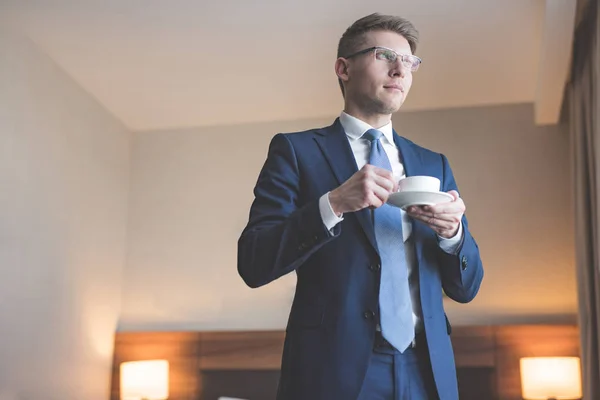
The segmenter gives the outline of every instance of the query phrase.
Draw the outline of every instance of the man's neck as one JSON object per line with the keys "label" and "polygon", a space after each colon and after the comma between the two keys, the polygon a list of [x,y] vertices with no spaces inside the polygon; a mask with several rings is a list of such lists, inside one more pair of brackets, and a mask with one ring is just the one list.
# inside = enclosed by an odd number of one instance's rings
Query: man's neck
{"label": "man's neck", "polygon": [[352,107],[346,106],[343,111],[347,114],[352,116],[368,124],[373,128],[378,129],[390,123],[391,119],[391,114],[368,114],[361,111]]}

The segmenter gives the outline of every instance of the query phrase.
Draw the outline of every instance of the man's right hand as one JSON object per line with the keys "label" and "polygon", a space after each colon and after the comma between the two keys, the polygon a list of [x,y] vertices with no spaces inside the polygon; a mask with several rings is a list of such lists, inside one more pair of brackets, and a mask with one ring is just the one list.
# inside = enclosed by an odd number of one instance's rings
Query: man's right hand
{"label": "man's right hand", "polygon": [[329,193],[329,200],[332,208],[336,215],[340,216],[345,213],[358,211],[368,207],[377,208],[383,205],[387,200],[390,194],[398,191],[398,184],[394,181],[392,171],[367,164],[340,186]]}

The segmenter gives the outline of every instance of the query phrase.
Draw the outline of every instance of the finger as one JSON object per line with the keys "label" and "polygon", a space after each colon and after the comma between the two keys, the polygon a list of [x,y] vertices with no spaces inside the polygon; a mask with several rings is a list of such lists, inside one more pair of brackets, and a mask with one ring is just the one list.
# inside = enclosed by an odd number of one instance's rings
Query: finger
{"label": "finger", "polygon": [[378,186],[383,188],[390,193],[394,193],[397,184],[391,179],[386,178],[388,177],[380,176],[374,176],[373,178],[373,182]]}
{"label": "finger", "polygon": [[441,214],[419,213],[413,213],[415,214],[408,213],[413,218],[425,221],[433,220],[437,220],[445,224],[450,224],[454,226],[460,223],[462,218],[463,214]]}
{"label": "finger", "polygon": [[371,164],[365,164],[362,169],[358,172],[361,172],[367,174],[372,174],[389,177],[391,179],[393,176],[392,172],[388,169],[375,166]]}
{"label": "finger", "polygon": [[408,210],[409,215],[420,215],[434,217],[438,217],[446,219],[455,217],[456,216],[461,217],[464,213],[464,209],[460,208],[451,210],[445,209],[438,211],[435,209],[426,210],[422,208],[417,208],[412,210]]}
{"label": "finger", "polygon": [[376,175],[384,178],[387,179],[392,182],[392,189],[390,189],[394,192],[398,190],[398,183],[394,178],[392,171],[382,168],[378,167],[374,167],[373,171]]}
{"label": "finger", "polygon": [[373,209],[381,207],[385,202],[386,200],[383,199],[378,196],[375,191],[372,191],[369,196],[368,198],[368,202],[370,205],[369,207]]}
{"label": "finger", "polygon": [[386,177],[390,179],[393,179],[393,173],[389,169],[373,166],[373,171],[378,175]]}
{"label": "finger", "polygon": [[462,215],[463,211],[462,207],[458,205],[451,207],[446,206],[442,207],[439,205],[435,206],[412,206],[407,209],[407,212],[411,215],[422,215],[434,217],[440,216],[441,217],[451,217],[455,215]]}
{"label": "finger", "polygon": [[436,233],[440,236],[444,238],[451,238],[455,236],[458,228],[457,227],[454,229],[450,230],[446,230],[436,231]]}
{"label": "finger", "polygon": [[[367,176],[368,178],[361,183],[361,198],[363,199],[361,202],[365,207],[376,208],[381,206],[386,202],[391,192],[389,188],[393,187],[392,182],[386,180],[382,178],[376,178]],[[380,181],[376,181],[376,179],[383,179]]]}
{"label": "finger", "polygon": [[426,217],[422,215],[419,215],[414,218],[418,221],[420,221],[432,227],[440,228],[444,229],[448,227],[448,226],[444,224],[450,224],[449,222],[440,220],[441,219],[436,218]]}
{"label": "finger", "polygon": [[420,214],[424,212],[423,209],[424,206],[419,206],[413,205],[415,206],[409,206],[406,210],[407,213],[412,214],[416,214],[416,215]]}
{"label": "finger", "polygon": [[389,192],[393,192],[397,184],[393,181],[393,174],[388,170],[382,169],[377,167],[373,167],[364,172],[365,176],[366,183],[368,184],[372,182],[381,187],[385,189]]}
{"label": "finger", "polygon": [[464,213],[466,208],[464,202],[460,198],[452,202],[444,203],[428,206],[422,206],[422,212],[427,212],[438,215],[439,214],[447,214],[460,213]]}
{"label": "finger", "polygon": [[454,199],[454,201],[458,200],[460,197],[459,193],[455,190],[451,190],[446,193],[450,194]]}
{"label": "finger", "polygon": [[390,191],[385,188],[382,187],[377,185],[374,185],[372,189],[373,194],[383,203],[386,203],[390,194]]}
{"label": "finger", "polygon": [[409,217],[410,216],[417,219],[426,221],[427,220],[438,220],[442,222],[447,223],[455,224],[460,222],[462,216],[459,214],[431,214],[425,213],[413,214],[409,213]]}
{"label": "finger", "polygon": [[421,216],[417,216],[416,219],[424,223],[433,229],[439,232],[446,231],[453,231],[456,227],[456,223],[451,222],[438,219],[439,218],[434,218]]}

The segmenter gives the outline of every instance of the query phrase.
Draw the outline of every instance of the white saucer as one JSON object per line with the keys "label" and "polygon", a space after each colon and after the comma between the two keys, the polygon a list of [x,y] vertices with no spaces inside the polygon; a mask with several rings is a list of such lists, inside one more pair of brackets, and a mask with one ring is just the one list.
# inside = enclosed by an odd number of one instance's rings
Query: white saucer
{"label": "white saucer", "polygon": [[406,191],[393,193],[388,197],[387,204],[404,209],[409,206],[418,205],[432,205],[450,202],[454,199],[451,195],[443,192]]}

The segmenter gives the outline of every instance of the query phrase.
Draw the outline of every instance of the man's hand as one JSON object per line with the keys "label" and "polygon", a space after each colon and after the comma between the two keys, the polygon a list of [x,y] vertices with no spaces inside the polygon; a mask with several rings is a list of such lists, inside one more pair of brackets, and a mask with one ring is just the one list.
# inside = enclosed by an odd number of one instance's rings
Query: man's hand
{"label": "man's hand", "polygon": [[459,196],[457,191],[453,190],[447,193],[453,196],[453,202],[439,204],[431,206],[414,206],[408,207],[407,211],[408,215],[424,223],[436,232],[440,236],[444,238],[452,238],[457,234],[462,218],[466,209],[464,202]]}
{"label": "man's hand", "polygon": [[357,172],[339,187],[330,192],[329,199],[333,211],[339,216],[347,212],[353,212],[361,210],[367,207],[378,208],[386,202],[390,194],[398,190],[398,184],[394,180],[392,172],[372,165],[366,164],[361,170]]}

